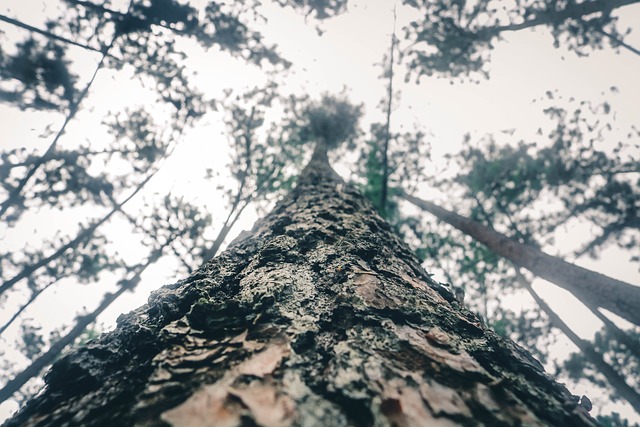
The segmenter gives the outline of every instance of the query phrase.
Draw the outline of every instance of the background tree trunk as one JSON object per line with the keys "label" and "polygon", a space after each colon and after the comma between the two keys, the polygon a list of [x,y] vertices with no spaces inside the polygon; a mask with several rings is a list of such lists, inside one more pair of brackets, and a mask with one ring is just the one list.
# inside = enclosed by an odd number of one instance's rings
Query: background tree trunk
{"label": "background tree trunk", "polygon": [[152,294],[147,305],[119,318],[117,329],[58,361],[46,377],[47,388],[5,425],[9,426],[120,425],[231,426],[236,425],[303,426],[524,425],[583,426],[596,425],[578,399],[544,373],[539,363],[517,345],[484,328],[475,315],[455,303],[449,290],[431,279],[407,247],[356,190],[343,182],[326,163],[326,151],[318,148],[295,188],[271,213],[233,243],[230,248],[185,280],[162,288]]}
{"label": "background tree trunk", "polygon": [[484,244],[497,254],[504,257],[517,265],[525,268],[534,274],[553,283],[570,292],[587,306],[604,308],[635,324],[640,326],[640,311],[637,306],[640,301],[640,287],[610,277],[565,261],[561,259],[547,254],[534,247],[521,243],[491,229],[482,224],[447,210],[431,202],[414,197],[399,190],[401,197],[418,207],[431,213],[439,219],[449,224],[478,241]]}

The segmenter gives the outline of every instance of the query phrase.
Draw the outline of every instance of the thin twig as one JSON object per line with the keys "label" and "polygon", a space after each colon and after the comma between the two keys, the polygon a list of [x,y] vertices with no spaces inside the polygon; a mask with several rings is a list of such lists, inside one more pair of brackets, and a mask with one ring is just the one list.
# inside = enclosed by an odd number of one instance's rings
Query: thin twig
{"label": "thin twig", "polygon": [[[252,159],[252,140],[249,132],[250,132],[255,112],[255,106],[251,108],[250,115],[245,123],[245,133],[244,137],[245,149],[245,167],[240,178],[240,184],[234,201],[224,222],[222,227],[211,246],[202,252],[203,261],[205,262],[211,259],[215,256],[231,228],[237,219],[232,220],[232,218],[242,200],[247,179],[251,171]],[[246,206],[246,202],[240,211],[241,212]]]}
{"label": "thin twig", "polygon": [[609,33],[604,31],[605,30],[597,29],[596,31],[609,38],[615,45],[626,48],[628,50],[637,55],[640,55],[640,50],[628,44]]}
{"label": "thin twig", "polygon": [[391,115],[393,95],[393,75],[394,55],[396,40],[395,34],[396,28],[396,22],[397,18],[396,13],[396,6],[394,3],[393,16],[393,27],[391,39],[389,66],[389,73],[388,94],[385,129],[385,139],[382,152],[382,165],[383,169],[382,184],[380,199],[380,210],[383,215],[386,214],[386,210],[388,187],[389,171],[388,152],[390,140],[391,139],[390,130]]}
{"label": "thin twig", "polygon": [[23,268],[21,272],[16,275],[12,278],[4,282],[0,287],[0,296],[13,286],[17,282],[29,276],[42,267],[47,265],[48,263],[57,258],[69,249],[90,238],[96,230],[99,227],[106,222],[140,191],[151,179],[157,172],[160,168],[155,168],[136,188],[126,199],[116,205],[102,218],[83,230],[73,239],[61,247],[52,254],[30,265]]}

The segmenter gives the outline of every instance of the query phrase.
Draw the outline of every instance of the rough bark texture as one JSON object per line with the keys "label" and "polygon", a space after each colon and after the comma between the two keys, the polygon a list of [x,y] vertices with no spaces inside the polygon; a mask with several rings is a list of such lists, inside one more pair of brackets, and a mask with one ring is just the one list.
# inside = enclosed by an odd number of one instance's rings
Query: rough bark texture
{"label": "rough bark texture", "polygon": [[483,327],[474,315],[456,304],[447,288],[433,281],[408,249],[356,190],[340,181],[318,151],[293,192],[249,232],[237,239],[230,248],[187,279],[160,289],[150,297],[148,304],[120,318],[118,328],[57,362],[47,376],[47,389],[25,407],[7,426],[135,425],[146,426],[348,426],[451,426],[458,425],[483,426],[595,426],[578,399],[544,373],[540,364],[524,350]]}

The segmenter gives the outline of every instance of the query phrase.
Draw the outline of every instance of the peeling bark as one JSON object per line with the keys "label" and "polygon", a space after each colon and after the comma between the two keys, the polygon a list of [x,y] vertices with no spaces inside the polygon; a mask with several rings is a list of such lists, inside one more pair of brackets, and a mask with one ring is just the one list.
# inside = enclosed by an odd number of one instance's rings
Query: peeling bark
{"label": "peeling bark", "polygon": [[543,372],[542,366],[523,349],[485,328],[476,316],[459,305],[447,288],[431,279],[408,248],[357,191],[345,183],[329,168],[324,151],[319,148],[294,189],[272,212],[230,245],[229,249],[184,280],[159,289],[150,296],[148,304],[119,318],[117,329],[58,361],[46,377],[46,389],[5,425],[18,426],[134,425],[141,426],[230,426],[251,425],[274,426],[497,426],[518,425],[541,426],[592,426],[597,425],[573,395]]}

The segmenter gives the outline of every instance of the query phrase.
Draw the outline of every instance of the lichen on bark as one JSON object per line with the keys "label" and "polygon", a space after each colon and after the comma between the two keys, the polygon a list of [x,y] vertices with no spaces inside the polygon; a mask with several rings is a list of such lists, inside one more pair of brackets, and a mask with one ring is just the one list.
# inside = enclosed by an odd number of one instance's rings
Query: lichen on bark
{"label": "lichen on bark", "polygon": [[274,426],[483,426],[593,426],[595,422],[566,389],[544,373],[539,363],[520,347],[485,328],[475,315],[457,303],[447,288],[431,279],[405,244],[354,188],[342,181],[326,162],[326,153],[318,150],[300,177],[296,188],[248,233],[233,242],[227,250],[186,279],[153,292],[146,305],[118,319],[118,328],[58,361],[46,377],[47,388],[5,425],[14,426],[138,425],[143,426],[228,426],[251,425]]}

